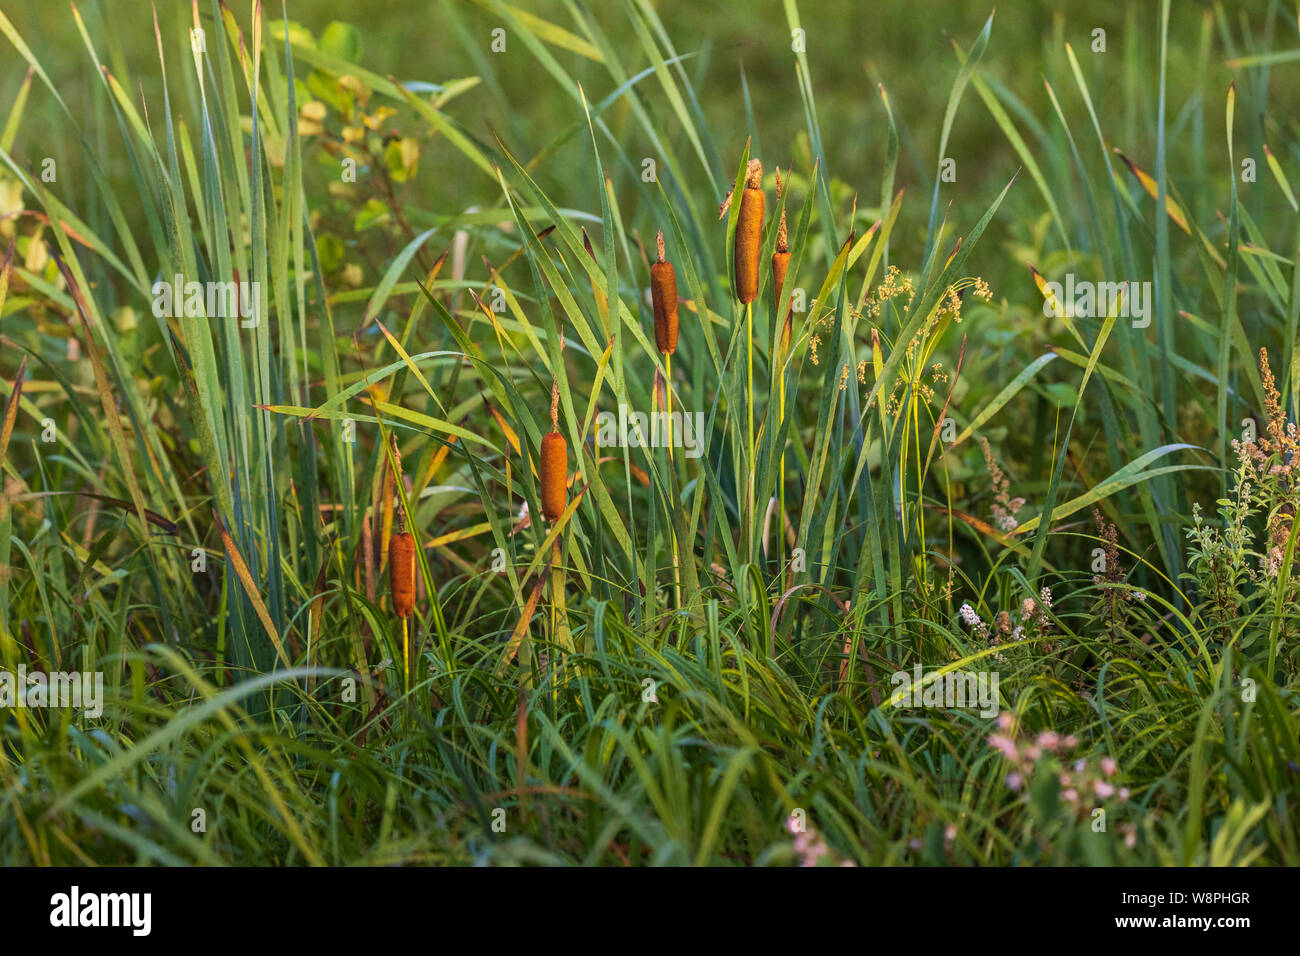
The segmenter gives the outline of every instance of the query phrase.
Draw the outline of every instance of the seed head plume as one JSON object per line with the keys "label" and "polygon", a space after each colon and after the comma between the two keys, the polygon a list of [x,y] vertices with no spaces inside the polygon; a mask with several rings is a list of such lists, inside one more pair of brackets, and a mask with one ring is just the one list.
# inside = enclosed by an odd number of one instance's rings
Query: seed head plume
{"label": "seed head plume", "polygon": [[393,470],[395,474],[401,476],[403,467],[400,448],[396,434],[390,433],[390,441],[393,463]]}
{"label": "seed head plume", "polygon": [[[776,169],[776,178],[777,198],[781,208],[775,248],[771,258],[771,265],[773,292],[774,299],[778,307],[781,301],[790,259],[788,240],[788,230],[783,198],[785,185],[778,165]],[[792,334],[792,304],[787,309],[783,324],[780,342],[782,350],[788,349]]]}
{"label": "seed head plume", "polygon": [[[781,253],[788,252],[788,229],[784,204],[781,209],[776,242],[776,252]],[[776,172],[777,200],[781,203],[783,192],[783,184],[780,169],[778,165]]]}
{"label": "seed head plume", "polygon": [[[390,444],[393,464],[392,477],[394,484],[404,481],[401,454],[396,434],[390,434]],[[400,532],[407,530],[407,522],[404,509],[399,507],[395,516],[396,524],[396,530]],[[397,499],[400,504],[401,498],[398,494]]]}

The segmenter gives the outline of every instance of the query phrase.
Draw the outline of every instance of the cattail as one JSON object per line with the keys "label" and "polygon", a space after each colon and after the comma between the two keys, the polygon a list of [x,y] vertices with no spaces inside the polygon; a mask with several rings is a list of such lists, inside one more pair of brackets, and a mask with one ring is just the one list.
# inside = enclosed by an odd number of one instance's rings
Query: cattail
{"label": "cattail", "polygon": [[567,501],[567,444],[558,429],[558,382],[553,382],[551,410],[552,430],[542,438],[540,477],[542,511],[544,519],[556,521],[565,509]]}
{"label": "cattail", "polygon": [[757,297],[761,232],[765,208],[765,198],[762,188],[762,164],[758,159],[751,159],[748,165],[745,187],[742,194],[734,242],[735,276],[736,293],[741,303],[748,305]]}
{"label": "cattail", "polygon": [[[785,210],[783,204],[780,215],[775,250],[772,257],[772,277],[774,292],[774,300],[779,308],[784,283],[789,265],[790,255],[788,244],[788,231]],[[782,340],[782,347],[788,347],[791,328],[791,314],[788,308],[785,318]],[[776,181],[778,202],[782,199],[783,188],[779,166],[776,171]]]}
{"label": "cattail", "polygon": [[412,611],[415,601],[416,586],[415,537],[407,529],[407,518],[404,509],[396,509],[396,515],[392,506],[393,487],[404,480],[400,450],[395,434],[389,438],[393,464],[387,469],[384,492],[387,499],[384,520],[384,531],[393,530],[388,542],[388,560],[389,580],[394,612],[400,618],[405,619]]}
{"label": "cattail", "polygon": [[399,618],[406,618],[414,608],[416,584],[415,537],[405,529],[405,522],[401,521],[402,529],[392,535],[389,546],[389,567],[390,587],[394,611]]}
{"label": "cattail", "polygon": [[665,258],[665,244],[662,229],[657,234],[657,261],[650,266],[651,289],[656,345],[661,353],[671,355],[675,352],[678,335],[677,291],[674,268]]}

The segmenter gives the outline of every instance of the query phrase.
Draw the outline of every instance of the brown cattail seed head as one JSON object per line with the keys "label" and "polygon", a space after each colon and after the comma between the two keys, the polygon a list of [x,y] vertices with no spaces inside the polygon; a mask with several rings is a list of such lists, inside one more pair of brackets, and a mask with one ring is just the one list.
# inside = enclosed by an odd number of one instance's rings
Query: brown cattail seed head
{"label": "brown cattail seed head", "polygon": [[394,612],[400,618],[408,617],[414,607],[416,586],[415,561],[415,538],[409,531],[399,531],[391,536],[389,548],[389,567],[390,587]]}
{"label": "brown cattail seed head", "polygon": [[656,346],[662,354],[671,355],[675,352],[678,335],[678,301],[674,267],[666,261],[663,234],[661,229],[657,236],[658,260],[650,267],[651,290]]}
{"label": "brown cattail seed head", "polygon": [[[784,202],[781,207],[776,244],[776,252],[788,254],[788,230]],[[782,200],[783,189],[779,166],[776,171],[776,178],[778,202]]]}
{"label": "brown cattail seed head", "polygon": [[540,476],[542,512],[545,520],[556,521],[563,512],[567,502],[567,444],[558,430],[558,411],[559,397],[558,380],[553,380],[551,402],[551,431],[544,436],[542,442]]}
{"label": "brown cattail seed head", "polygon": [[563,512],[567,503],[567,445],[562,435],[558,431],[554,430],[543,436],[541,447],[541,463],[540,474],[542,513],[544,518],[549,521],[556,521]]}
{"label": "brown cattail seed head", "polygon": [[[779,306],[790,259],[790,254],[788,246],[788,230],[784,202],[780,214],[775,250],[772,257],[772,277],[775,303]],[[791,310],[788,309],[785,317],[781,344],[783,348],[788,348],[791,334]],[[783,198],[783,186],[780,168],[776,168],[776,181],[778,201]]]}
{"label": "brown cattail seed head", "polygon": [[788,268],[790,257],[789,251],[778,248],[774,253],[772,259],[772,272],[775,300],[779,303]]}
{"label": "brown cattail seed head", "polygon": [[[775,301],[779,308],[784,283],[788,269],[790,258],[790,252],[782,246],[778,237],[778,246],[772,257],[772,277]],[[784,227],[784,217],[781,223]]]}
{"label": "brown cattail seed head", "polygon": [[760,160],[750,160],[745,185],[741,199],[734,244],[736,294],[742,304],[751,304],[757,296],[758,284],[758,264],[761,241],[761,231],[765,208],[765,198],[762,188],[762,166]]}
{"label": "brown cattail seed head", "polygon": [[[778,250],[772,255],[772,276],[774,301],[779,309],[781,297],[790,259],[790,254],[788,250]],[[788,341],[791,318],[791,308],[787,308],[785,320],[785,330],[783,334],[783,346],[788,345]]]}

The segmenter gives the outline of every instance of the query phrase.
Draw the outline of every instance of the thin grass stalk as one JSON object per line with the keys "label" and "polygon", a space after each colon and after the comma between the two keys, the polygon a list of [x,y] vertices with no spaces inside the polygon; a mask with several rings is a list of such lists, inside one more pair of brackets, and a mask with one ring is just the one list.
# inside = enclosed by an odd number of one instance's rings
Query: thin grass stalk
{"label": "thin grass stalk", "polygon": [[753,360],[753,324],[752,302],[746,304],[747,358],[747,390],[748,394],[747,413],[748,445],[750,466],[748,480],[750,542],[749,549],[751,556],[755,553],[756,537],[756,514],[754,497],[755,489],[755,473],[757,469],[754,421],[756,412],[755,407]]}
{"label": "thin grass stalk", "polygon": [[[775,250],[772,257],[772,271],[774,306],[774,314],[779,316],[782,294],[790,258],[788,243],[788,228],[784,203],[782,178],[778,166],[776,170],[777,199],[781,207]],[[777,340],[774,364],[778,379],[778,414],[777,432],[779,437],[785,418],[785,357],[790,345],[791,317],[788,309]],[[785,545],[784,522],[785,482],[785,441],[782,437],[779,455],[777,518],[778,551],[783,550]],[[788,587],[788,577],[785,561],[781,562],[782,593]]]}
{"label": "thin grass stalk", "polygon": [[746,309],[747,375],[747,429],[749,470],[748,483],[748,552],[751,559],[757,548],[757,520],[754,496],[757,465],[754,421],[756,414],[754,392],[753,357],[753,322],[752,307],[758,288],[759,257],[765,201],[762,185],[762,162],[757,159],[749,159],[744,188],[741,193],[734,243],[734,276],[737,296]]}
{"label": "thin grass stalk", "polygon": [[672,488],[675,475],[673,463],[672,401],[671,353],[664,353],[665,378],[664,402],[667,419],[669,464],[667,482],[669,496],[669,533],[673,564],[674,592],[677,609],[682,608],[681,595],[680,562],[676,523],[671,520],[677,505],[676,495]]}

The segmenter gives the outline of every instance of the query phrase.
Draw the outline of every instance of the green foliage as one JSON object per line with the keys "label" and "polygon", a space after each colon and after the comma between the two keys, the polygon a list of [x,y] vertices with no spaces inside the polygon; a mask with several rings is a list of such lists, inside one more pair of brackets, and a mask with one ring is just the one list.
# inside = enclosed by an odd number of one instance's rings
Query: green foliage
{"label": "green foliage", "polygon": [[[1295,823],[1300,773],[1294,487],[1300,218],[1287,177],[1300,143],[1263,119],[1291,106],[1286,46],[1297,27],[1272,4],[1255,20],[1125,12],[1105,54],[1073,20],[960,23],[895,97],[887,74],[869,98],[824,79],[839,70],[786,38],[824,41],[825,19],[791,1],[763,31],[780,39],[783,73],[744,70],[645,0],[598,12],[565,1],[540,14],[491,0],[436,9],[440,45],[459,44],[451,76],[404,80],[368,23],[251,20],[212,0],[187,24],[163,17],[144,62],[97,4],[68,14],[94,73],[58,82],[28,32],[0,13],[18,93],[0,141],[0,235],[15,240],[0,285],[4,426],[0,433],[0,662],[5,670],[104,672],[103,710],[0,708],[0,860],[9,863],[308,864],[1289,864],[1300,862]],[[759,297],[747,312],[731,290],[739,204],[714,212],[756,157],[766,161]],[[698,452],[601,440],[604,417],[670,406],[701,419]],[[1150,325],[1132,321],[1119,298],[1098,315],[1048,308],[1067,273],[1085,282],[1152,282]],[[905,703],[895,693],[916,668],[939,678],[996,673],[994,709]],[[646,287],[659,229],[680,292],[680,341],[670,360],[656,350]],[[553,386],[571,474],[562,518],[542,521],[537,471]],[[386,593],[388,540],[404,521],[419,540],[415,614],[398,620]],[[197,305],[158,315],[155,286],[255,282],[248,314]],[[767,267],[785,210],[791,262],[779,301]],[[59,130],[58,176],[42,178],[43,130]],[[1239,181],[1243,156],[1266,161],[1272,177]],[[1248,418],[1265,438],[1232,443]],[[1283,356],[1276,381],[1257,350]]]}

